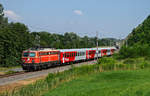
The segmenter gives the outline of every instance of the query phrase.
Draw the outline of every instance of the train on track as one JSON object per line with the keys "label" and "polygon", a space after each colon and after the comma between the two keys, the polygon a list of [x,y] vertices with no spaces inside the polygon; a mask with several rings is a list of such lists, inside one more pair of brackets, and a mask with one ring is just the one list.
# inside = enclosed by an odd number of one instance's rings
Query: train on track
{"label": "train on track", "polygon": [[23,70],[31,71],[34,70],[40,70],[48,68],[53,66],[58,65],[70,64],[76,62],[80,62],[90,60],[94,60],[92,59],[99,58],[105,56],[109,56],[113,54],[116,49],[115,47],[107,47],[105,48],[89,48],[73,49],[53,49],[49,48],[37,49],[31,49],[23,51],[22,56],[22,66]]}

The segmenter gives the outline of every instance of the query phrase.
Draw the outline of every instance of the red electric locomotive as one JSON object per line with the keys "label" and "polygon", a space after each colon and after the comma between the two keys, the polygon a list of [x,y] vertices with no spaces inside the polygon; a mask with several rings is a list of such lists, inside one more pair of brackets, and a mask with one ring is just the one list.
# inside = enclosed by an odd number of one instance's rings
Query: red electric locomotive
{"label": "red electric locomotive", "polygon": [[48,49],[45,49],[41,50],[27,50],[23,52],[22,57],[23,65],[22,63],[22,68],[25,70],[30,70],[28,71],[33,70],[39,70],[41,69],[50,67],[55,64],[59,64],[60,62],[60,52],[57,50]]}

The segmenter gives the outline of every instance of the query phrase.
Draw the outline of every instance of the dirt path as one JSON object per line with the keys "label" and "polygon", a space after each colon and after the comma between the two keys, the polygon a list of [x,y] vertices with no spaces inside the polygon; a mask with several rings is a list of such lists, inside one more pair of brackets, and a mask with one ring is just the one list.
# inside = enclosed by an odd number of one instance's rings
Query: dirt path
{"label": "dirt path", "polygon": [[45,77],[48,75],[44,75],[39,77],[27,79],[18,81],[18,82],[13,83],[0,86],[0,93],[5,92],[9,92],[15,89],[21,88],[23,86],[34,83],[35,82],[38,80],[45,79]]}

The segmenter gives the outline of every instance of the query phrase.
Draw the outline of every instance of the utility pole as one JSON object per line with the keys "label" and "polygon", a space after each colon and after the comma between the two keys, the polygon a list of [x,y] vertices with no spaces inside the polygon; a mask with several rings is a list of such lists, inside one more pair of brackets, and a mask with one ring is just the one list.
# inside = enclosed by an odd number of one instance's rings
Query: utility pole
{"label": "utility pole", "polygon": [[40,48],[40,36],[37,34],[36,34],[34,43],[37,50],[41,49]]}
{"label": "utility pole", "polygon": [[98,60],[98,52],[99,54],[98,49],[98,31],[96,31],[97,43],[97,62]]}

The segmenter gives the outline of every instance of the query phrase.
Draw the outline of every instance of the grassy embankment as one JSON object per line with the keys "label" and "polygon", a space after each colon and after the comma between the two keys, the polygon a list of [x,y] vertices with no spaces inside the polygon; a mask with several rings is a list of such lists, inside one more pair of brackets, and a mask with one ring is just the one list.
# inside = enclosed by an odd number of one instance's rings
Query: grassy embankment
{"label": "grassy embankment", "polygon": [[150,96],[150,74],[150,70],[132,70],[128,70],[124,71],[114,71],[97,73],[83,76],[74,80],[62,84],[56,88],[50,91],[43,95],[44,96]]}
{"label": "grassy embankment", "polygon": [[[147,86],[149,86],[150,76],[149,77],[150,71],[147,71],[150,67],[149,59],[145,58],[130,59],[121,60],[117,60],[113,58],[109,57],[110,58],[103,57],[105,58],[100,58],[98,64],[79,67],[76,68],[72,67],[72,69],[60,73],[50,74],[48,76],[45,80],[40,80],[33,84],[28,85],[21,88],[10,93],[5,93],[1,95],[4,96],[39,96],[43,95],[48,96],[77,96],[98,96],[95,94],[103,94],[100,96],[108,96],[108,94],[113,94],[110,96],[116,96],[120,95],[125,96],[131,96],[135,96],[135,94],[149,94],[149,92]],[[143,95],[138,95],[141,96]]]}
{"label": "grassy embankment", "polygon": [[13,69],[20,68],[22,67],[20,66],[16,66],[14,67],[0,67],[0,75],[10,74],[14,74],[15,73],[19,71],[13,71]]}
{"label": "grassy embankment", "polygon": [[112,58],[104,58],[99,60],[100,67],[99,71],[102,73],[98,72],[90,74],[86,74],[69,82],[66,82],[62,84],[56,88],[44,94],[43,96],[87,96],[131,96],[150,96],[150,73],[149,66],[150,68],[149,60],[146,58],[139,58],[120,60],[120,62],[118,62]]}
{"label": "grassy embankment", "polygon": [[8,71],[8,70],[17,68],[21,68],[21,66],[16,66],[14,67],[0,67],[0,72],[3,71]]}

